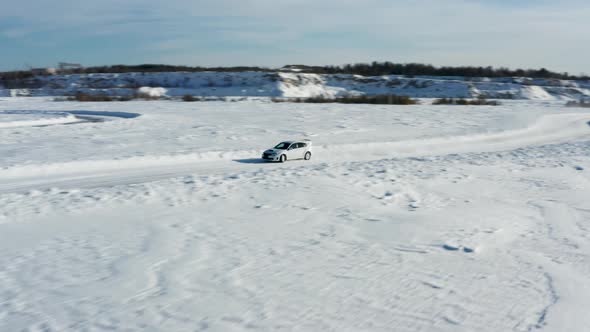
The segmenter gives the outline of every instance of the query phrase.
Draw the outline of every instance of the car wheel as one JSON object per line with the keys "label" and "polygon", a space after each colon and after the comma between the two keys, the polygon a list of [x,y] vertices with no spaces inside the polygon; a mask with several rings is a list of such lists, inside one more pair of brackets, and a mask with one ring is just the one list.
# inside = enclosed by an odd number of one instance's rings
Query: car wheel
{"label": "car wheel", "polygon": [[310,160],[311,158],[311,151],[310,153],[309,151],[305,153],[304,158],[306,160]]}
{"label": "car wheel", "polygon": [[287,158],[286,155],[285,156],[284,154],[280,156],[279,160],[281,163],[285,162]]}

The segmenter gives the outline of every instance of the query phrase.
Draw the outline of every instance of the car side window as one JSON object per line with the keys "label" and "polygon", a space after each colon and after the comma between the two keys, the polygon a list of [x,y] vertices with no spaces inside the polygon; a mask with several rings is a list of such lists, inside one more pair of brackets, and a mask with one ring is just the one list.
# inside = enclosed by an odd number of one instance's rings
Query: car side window
{"label": "car side window", "polygon": [[302,148],[306,147],[308,145],[305,143],[299,143],[299,147]]}

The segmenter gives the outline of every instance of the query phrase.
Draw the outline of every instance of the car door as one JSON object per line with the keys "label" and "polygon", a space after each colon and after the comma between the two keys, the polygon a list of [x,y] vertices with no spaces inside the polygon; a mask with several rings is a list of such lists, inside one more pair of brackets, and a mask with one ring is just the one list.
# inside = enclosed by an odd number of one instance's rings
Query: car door
{"label": "car door", "polygon": [[300,143],[293,143],[290,147],[288,151],[288,158],[291,159],[298,159],[303,158],[302,150],[300,147]]}
{"label": "car door", "polygon": [[288,159],[292,160],[293,159],[297,159],[296,155],[297,153],[297,143],[292,143],[287,150],[287,155]]}

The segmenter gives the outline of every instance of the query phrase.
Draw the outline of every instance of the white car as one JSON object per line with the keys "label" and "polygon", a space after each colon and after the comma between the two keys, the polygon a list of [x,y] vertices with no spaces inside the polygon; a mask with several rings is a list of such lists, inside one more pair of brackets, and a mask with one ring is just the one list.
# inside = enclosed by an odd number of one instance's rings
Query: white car
{"label": "white car", "polygon": [[285,141],[278,144],[273,148],[265,151],[262,155],[262,159],[270,161],[275,161],[284,162],[288,160],[299,159],[310,160],[312,153],[312,142],[307,139],[300,141]]}

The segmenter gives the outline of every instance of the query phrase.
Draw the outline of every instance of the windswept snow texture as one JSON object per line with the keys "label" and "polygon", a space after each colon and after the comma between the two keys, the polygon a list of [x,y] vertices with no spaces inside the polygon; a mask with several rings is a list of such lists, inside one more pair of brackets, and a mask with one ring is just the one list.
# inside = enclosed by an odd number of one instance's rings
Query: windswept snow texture
{"label": "windswept snow texture", "polygon": [[369,77],[343,74],[324,75],[286,72],[231,72],[227,73],[213,72],[166,72],[158,73],[86,74],[47,76],[40,76],[22,81],[20,89],[3,89],[0,85],[0,96],[50,96],[73,95],[79,92],[91,94],[103,94],[125,96],[138,94],[153,97],[190,95],[224,97],[306,97],[317,96],[334,97],[348,95],[394,94],[422,98],[438,98],[443,97],[466,98],[482,97],[504,99],[553,100],[560,99],[571,100],[590,96],[590,82],[549,79],[513,78],[477,78],[420,76],[410,77],[391,75]]}
{"label": "windswept snow texture", "polygon": [[[166,101],[138,101],[103,103],[59,103],[36,97],[1,99],[0,110],[13,122],[38,116],[37,110],[53,114],[141,114],[98,123],[89,122],[70,126],[0,127],[0,331],[502,331],[585,331],[590,324],[590,172],[590,111],[562,106],[563,102],[507,101],[501,106],[395,106],[273,103],[265,101],[179,103]],[[312,138],[315,150],[311,161],[293,161],[281,164],[259,162],[260,152],[282,140]]]}

